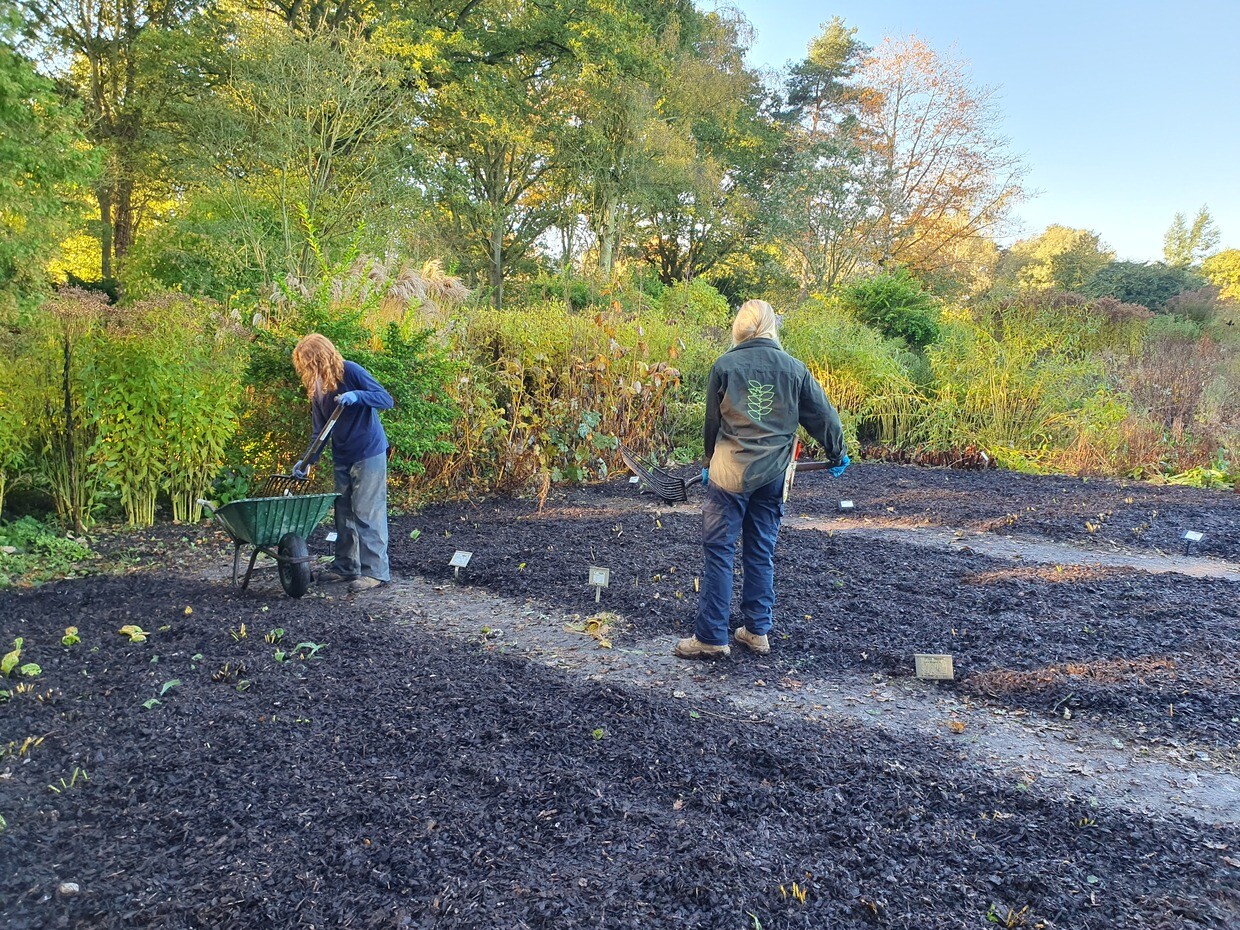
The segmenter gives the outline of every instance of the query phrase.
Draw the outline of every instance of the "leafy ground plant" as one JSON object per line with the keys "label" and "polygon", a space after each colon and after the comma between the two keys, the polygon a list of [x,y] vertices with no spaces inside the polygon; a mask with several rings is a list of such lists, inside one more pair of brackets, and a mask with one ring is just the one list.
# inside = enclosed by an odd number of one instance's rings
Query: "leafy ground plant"
{"label": "leafy ground plant", "polygon": [[53,522],[43,523],[29,516],[0,526],[0,588],[18,583],[33,584],[59,577],[69,577],[81,572],[82,563],[95,558],[90,548],[80,540],[68,538]]}

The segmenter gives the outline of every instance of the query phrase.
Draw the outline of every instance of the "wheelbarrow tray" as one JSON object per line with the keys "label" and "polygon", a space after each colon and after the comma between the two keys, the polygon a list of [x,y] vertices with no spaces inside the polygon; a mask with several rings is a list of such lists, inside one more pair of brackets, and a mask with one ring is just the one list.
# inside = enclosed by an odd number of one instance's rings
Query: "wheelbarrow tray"
{"label": "wheelbarrow tray", "polygon": [[289,533],[304,538],[320,523],[339,495],[331,493],[324,494],[247,498],[231,502],[217,509],[214,515],[236,541],[261,547],[276,545]]}
{"label": "wheelbarrow tray", "polygon": [[339,495],[335,493],[324,494],[247,498],[231,502],[213,510],[213,516],[234,541],[233,584],[238,585],[243,545],[254,546],[240,588],[247,588],[259,552],[265,553],[277,561],[282,588],[291,596],[300,597],[305,593],[311,581],[310,563],[312,559],[306,547],[306,538],[322,520]]}

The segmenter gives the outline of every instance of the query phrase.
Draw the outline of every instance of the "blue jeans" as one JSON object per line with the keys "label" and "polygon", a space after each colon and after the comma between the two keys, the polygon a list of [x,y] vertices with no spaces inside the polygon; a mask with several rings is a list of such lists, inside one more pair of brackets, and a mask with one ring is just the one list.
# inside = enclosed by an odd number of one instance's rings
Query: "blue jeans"
{"label": "blue jeans", "polygon": [[336,465],[334,469],[335,489],[340,496],[335,503],[335,524],[337,535],[333,568],[341,574],[367,576],[383,581],[390,580],[388,552],[387,488],[386,455],[378,455],[347,466]]}
{"label": "blue jeans", "polygon": [[727,492],[712,484],[707,487],[703,511],[704,566],[694,633],[699,641],[712,645],[726,645],[729,641],[729,616],[732,597],[736,537],[741,536],[743,575],[741,608],[746,629],[757,635],[767,635],[773,626],[774,586],[774,552],[783,511],[783,480],[782,476],[747,495]]}

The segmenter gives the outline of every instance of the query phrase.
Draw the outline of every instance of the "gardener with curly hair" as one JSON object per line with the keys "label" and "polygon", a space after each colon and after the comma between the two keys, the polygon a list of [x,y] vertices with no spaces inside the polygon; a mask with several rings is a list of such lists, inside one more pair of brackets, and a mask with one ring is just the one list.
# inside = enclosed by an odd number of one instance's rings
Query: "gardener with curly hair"
{"label": "gardener with curly hair", "polygon": [[751,299],[741,307],[732,326],[732,348],[717,360],[710,373],[706,399],[703,525],[704,566],[694,636],[678,640],[673,653],[680,658],[722,658],[730,655],[729,624],[736,539],[742,540],[743,579],[741,607],[744,623],[733,634],[738,643],[759,654],[769,654],[774,602],[774,552],[782,515],[787,477],[799,425],[822,446],[838,478],[849,464],[838,414],[806,366],[783,350],[778,337],[779,320],[768,302]]}
{"label": "gardener with curly hair", "polygon": [[[299,341],[293,352],[293,363],[312,404],[313,435],[320,433],[338,404],[344,408],[331,433],[332,453],[337,500],[335,506],[336,541],[334,562],[316,576],[320,583],[349,582],[349,591],[355,593],[373,588],[389,581],[387,502],[387,462],[388,442],[377,412],[394,407],[393,397],[360,365],[344,359],[331,341],[322,334],[311,333]],[[297,461],[292,474],[305,479],[315,460]]]}

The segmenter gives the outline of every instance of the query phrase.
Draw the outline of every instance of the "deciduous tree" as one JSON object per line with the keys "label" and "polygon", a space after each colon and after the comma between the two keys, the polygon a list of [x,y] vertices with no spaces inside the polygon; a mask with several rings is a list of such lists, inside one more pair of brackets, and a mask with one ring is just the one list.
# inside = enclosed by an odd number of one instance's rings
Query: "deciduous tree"
{"label": "deciduous tree", "polygon": [[1219,233],[1204,204],[1197,213],[1191,225],[1187,223],[1185,214],[1177,211],[1171,224],[1164,236],[1164,262],[1171,267],[1188,267],[1197,265],[1216,248],[1219,242]]}
{"label": "deciduous tree", "polygon": [[882,167],[882,185],[878,193],[873,242],[874,260],[893,261],[924,273],[931,273],[956,241],[1001,233],[1012,206],[1022,198],[1024,165],[998,133],[992,90],[972,87],[962,63],[939,55],[915,36],[903,41],[885,40],[867,60],[859,77],[864,89],[859,115],[862,137]]}

